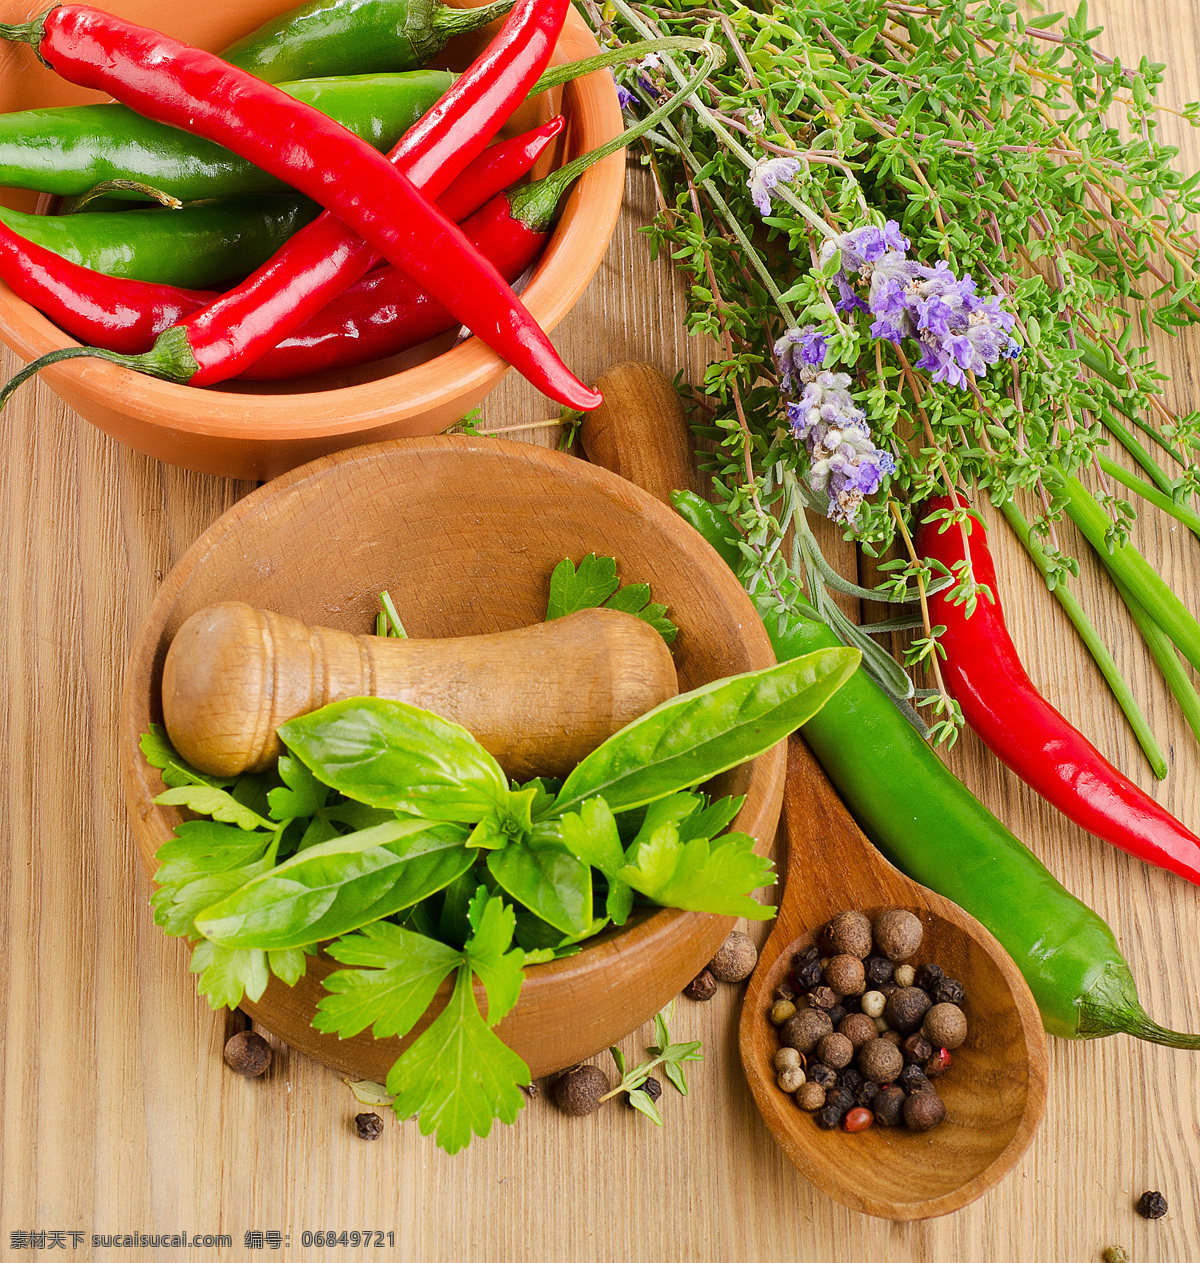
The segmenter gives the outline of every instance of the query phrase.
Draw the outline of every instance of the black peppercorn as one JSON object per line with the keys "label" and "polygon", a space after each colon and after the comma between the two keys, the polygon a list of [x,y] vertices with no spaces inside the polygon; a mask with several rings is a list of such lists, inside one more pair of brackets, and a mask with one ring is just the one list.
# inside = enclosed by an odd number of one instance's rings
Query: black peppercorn
{"label": "black peppercorn", "polygon": [[901,1045],[901,1050],[907,1063],[923,1063],[932,1057],[934,1049],[931,1043],[918,1032],[907,1037]]}
{"label": "black peppercorn", "polygon": [[820,953],[818,946],[814,943],[798,952],[796,958],[796,963],[800,963],[820,958]]}
{"label": "black peppercorn", "polygon": [[929,991],[945,976],[942,968],[934,963],[920,965],[916,970],[915,985]]}
{"label": "black peppercorn", "polygon": [[835,1005],[827,1011],[828,1016],[831,1023],[835,1029],[846,1015],[846,1010],[844,1005],[839,1003]]}
{"label": "black peppercorn", "polygon": [[826,1092],[826,1108],[836,1107],[842,1115],[854,1106],[854,1099],[852,1094],[848,1089],[835,1086]]}
{"label": "black peppercorn", "polygon": [[855,1102],[860,1106],[871,1108],[880,1090],[877,1084],[865,1079],[854,1091]]}
{"label": "black peppercorn", "polygon": [[841,998],[840,1003],[846,1014],[861,1012],[862,995],[848,995]]}
{"label": "black peppercorn", "polygon": [[775,988],[773,995],[773,999],[777,1001],[782,1000],[791,1002],[796,999],[797,993],[791,986],[786,983],[782,983]]}
{"label": "black peppercorn", "polygon": [[930,992],[931,997],[935,1004],[947,1003],[956,1005],[961,1007],[965,1000],[965,988],[959,980],[951,978],[943,978],[937,982]]}
{"label": "black peppercorn", "polygon": [[839,1072],[837,1079],[839,1085],[846,1088],[853,1093],[857,1091],[864,1081],[862,1074],[852,1066],[848,1066]]}
{"label": "black peppercorn", "polygon": [[792,982],[798,993],[806,993],[819,985],[821,978],[821,970],[819,958],[814,956],[810,959],[797,961],[793,969]]}
{"label": "black peppercorn", "polygon": [[711,972],[706,968],[699,973],[683,990],[683,995],[689,999],[698,1002],[704,1002],[710,1000],[716,993],[718,984]]}
{"label": "black peppercorn", "polygon": [[905,1066],[897,1078],[897,1082],[908,1094],[932,1088],[931,1084],[920,1065],[913,1063]]}
{"label": "black peppercorn", "polygon": [[903,1120],[903,1110],[906,1094],[901,1088],[893,1084],[879,1088],[872,1105],[876,1122],[884,1126],[898,1126]]}
{"label": "black peppercorn", "polygon": [[885,957],[877,955],[872,955],[865,960],[864,965],[867,984],[872,989],[877,989],[879,985],[892,980],[895,967],[894,963]]}
{"label": "black peppercorn", "polygon": [[354,1120],[357,1134],[362,1140],[377,1140],[382,1133],[384,1126],[382,1118],[374,1112],[366,1112],[356,1115]]}
{"label": "black peppercorn", "polygon": [[898,989],[897,984],[893,981],[889,981],[878,985],[875,989],[886,997],[889,996]]}
{"label": "black peppercorn", "polygon": [[834,1087],[837,1081],[837,1074],[833,1069],[817,1061],[809,1066],[806,1073],[808,1080],[815,1082],[823,1088],[828,1089]]}
{"label": "black peppercorn", "polygon": [[1141,1196],[1136,1205],[1137,1212],[1141,1217],[1152,1220],[1162,1218],[1167,1214],[1168,1208],[1167,1199],[1160,1191],[1146,1191]]}
{"label": "black peppercorn", "polygon": [[815,1113],[815,1121],[820,1128],[827,1130],[835,1129],[841,1120],[842,1112],[836,1106],[826,1105]]}
{"label": "black peppercorn", "polygon": [[[659,1081],[653,1077],[649,1077],[644,1083],[640,1085],[640,1089],[650,1098],[651,1102],[655,1102],[662,1096],[662,1087]],[[626,1104],[633,1108],[628,1095],[626,1098]]]}

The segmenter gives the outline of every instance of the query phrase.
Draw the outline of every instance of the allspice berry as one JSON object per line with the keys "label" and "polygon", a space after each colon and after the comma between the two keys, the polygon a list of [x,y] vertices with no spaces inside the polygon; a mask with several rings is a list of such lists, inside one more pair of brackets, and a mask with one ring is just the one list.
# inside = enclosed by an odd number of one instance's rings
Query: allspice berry
{"label": "allspice berry", "polygon": [[683,994],[691,1000],[701,1002],[710,1000],[717,991],[717,982],[711,972],[706,968],[691,981],[683,990]]}
{"label": "allspice berry", "polygon": [[848,954],[843,954],[833,957],[824,972],[825,981],[829,987],[840,996],[862,994],[865,986],[865,973],[862,959]]}
{"label": "allspice berry", "polygon": [[934,1090],[925,1090],[909,1095],[905,1100],[903,1109],[905,1122],[911,1130],[921,1132],[931,1130],[939,1125],[944,1120],[946,1112],[944,1102]]}
{"label": "allspice berry", "polygon": [[870,1041],[859,1050],[857,1061],[858,1068],[865,1078],[879,1084],[886,1084],[895,1081],[904,1067],[903,1057],[898,1048],[890,1042],[877,1038]]}
{"label": "allspice berry", "polygon": [[838,1032],[848,1038],[856,1051],[877,1035],[872,1018],[861,1012],[847,1015],[838,1026]]}
{"label": "allspice berry", "polygon": [[847,954],[864,960],[871,953],[872,945],[871,923],[865,915],[856,911],[846,911],[836,915],[827,925],[824,936],[831,955]]}
{"label": "allspice berry", "polygon": [[826,1090],[815,1082],[809,1081],[804,1083],[796,1094],[795,1098],[800,1108],[810,1113],[819,1110],[824,1107]]}
{"label": "allspice berry", "polygon": [[882,913],[876,918],[873,928],[875,946],[878,952],[894,962],[907,960],[919,949],[923,936],[923,930],[919,919],[911,912],[900,909],[891,909]]}
{"label": "allspice berry", "polygon": [[358,1137],[365,1140],[377,1140],[382,1133],[384,1128],[382,1117],[373,1112],[363,1112],[355,1116],[355,1126]]}
{"label": "allspice berry", "polygon": [[833,1029],[826,1013],[820,1009],[801,1009],[780,1028],[780,1040],[782,1044],[793,1048],[805,1055],[811,1053],[820,1039]]}
{"label": "allspice berry", "polygon": [[226,1042],[223,1053],[225,1062],[233,1071],[247,1078],[261,1076],[271,1064],[272,1054],[271,1047],[261,1035],[249,1030],[236,1033]]}
{"label": "allspice berry", "polygon": [[607,1075],[597,1066],[585,1064],[567,1071],[554,1084],[555,1101],[562,1111],[573,1116],[584,1116],[595,1112],[600,1106],[601,1100],[611,1089]]}
{"label": "allspice berry", "polygon": [[[899,988],[887,997],[883,1015],[889,1027],[904,1034],[912,1033],[921,1027],[924,1018],[931,1006],[930,998],[924,990],[915,987]],[[939,1043],[930,1035],[931,1043]]]}
{"label": "allspice berry", "polygon": [[933,1046],[953,1050],[959,1048],[966,1039],[968,1030],[965,1016],[959,1006],[949,1003],[936,1004],[924,1015],[922,1029],[923,1033]]}
{"label": "allspice berry", "polygon": [[821,1038],[816,1047],[816,1054],[820,1061],[833,1069],[838,1070],[848,1066],[854,1055],[855,1050],[851,1040],[841,1033],[832,1032]]}
{"label": "allspice berry", "polygon": [[895,1084],[880,1087],[872,1103],[873,1112],[876,1122],[884,1126],[899,1126],[903,1120],[903,1109],[907,1094]]}
{"label": "allspice berry", "polygon": [[736,983],[744,980],[752,973],[758,958],[758,953],[754,943],[746,934],[735,930],[729,934],[706,968],[718,982]]}

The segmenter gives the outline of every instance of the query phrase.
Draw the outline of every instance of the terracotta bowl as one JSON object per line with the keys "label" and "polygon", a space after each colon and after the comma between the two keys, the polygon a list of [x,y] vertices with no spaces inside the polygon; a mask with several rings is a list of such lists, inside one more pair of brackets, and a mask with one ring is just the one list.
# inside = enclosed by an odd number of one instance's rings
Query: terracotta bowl
{"label": "terracotta bowl", "polygon": [[[394,594],[408,632],[418,637],[478,634],[529,625],[544,618],[551,570],[564,556],[577,560],[591,551],[616,557],[623,581],[646,581],[681,629],[673,648],[681,690],[773,663],[773,653],[748,598],[717,554],[670,510],[627,481],[568,456],[526,445],[458,436],[392,441],[320,459],[257,490],[225,514],[195,543],[165,580],[137,640],[126,677],[120,739],[127,806],[143,861],[152,875],[154,854],[182,817],[153,803],[162,781],[140,754],[137,739],[151,721],[159,722],[162,661],[175,632],[190,614],[215,601],[240,599],[317,624],[364,633],[372,628],[381,588]],[[593,1055],[647,1021],[701,970],[733,924],[729,918],[662,909],[591,942],[578,956],[529,968],[519,1004],[497,1029],[538,1077]],[[253,1017],[292,1046],[344,1071],[381,1081],[403,1046],[395,1039],[376,1041],[367,1034],[343,1041],[315,1031],[309,1023],[333,962],[317,957],[294,989],[273,980],[259,1003],[244,1005]],[[782,801],[785,755],[783,745],[721,778],[710,790],[747,797],[733,828],[752,834],[764,853],[773,840]]]}
{"label": "terracotta bowl", "polygon": [[[453,346],[453,333],[401,355],[354,369],[286,382],[229,384],[203,391],[150,378],[100,361],[80,360],[47,368],[43,379],[75,411],[121,441],[160,460],[204,472],[261,481],[328,452],[385,438],[438,433],[493,391],[509,366],[475,337]],[[619,153],[594,166],[576,184],[522,299],[543,328],[552,331],[576,302],[601,264],[619,212],[624,182],[624,156]],[[535,168],[538,176],[620,133],[622,122],[611,74],[600,71],[522,106],[506,131],[513,134],[563,111],[569,125]],[[165,6],[157,0],[107,0],[107,9],[207,48],[219,49],[291,4],[291,0],[215,0],[198,8]],[[92,102],[103,98],[65,83],[38,62],[30,46],[4,45],[1,49],[0,111]],[[26,361],[75,342],[0,283],[0,338]],[[555,62],[576,60],[598,50],[583,20],[572,9],[555,53]],[[475,32],[450,43],[442,60],[451,68],[464,68],[486,42],[487,34]],[[0,22],[23,22],[45,6],[31,0],[0,0]],[[0,203],[23,210],[36,209],[37,194],[0,188]]]}

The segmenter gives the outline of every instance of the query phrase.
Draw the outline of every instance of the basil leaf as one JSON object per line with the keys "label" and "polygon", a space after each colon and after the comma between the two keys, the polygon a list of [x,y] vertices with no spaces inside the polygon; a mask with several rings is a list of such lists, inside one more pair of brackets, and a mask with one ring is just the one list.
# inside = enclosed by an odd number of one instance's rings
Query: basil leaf
{"label": "basil leaf", "polygon": [[615,813],[648,803],[703,782],[766,751],[812,717],[855,671],[862,656],[855,649],[829,648],[764,669],[712,683],[668,701],[629,724],[586,757],[568,776],[551,811],[559,816],[599,793]]}
{"label": "basil leaf", "polygon": [[433,825],[421,820],[395,821],[313,846],[244,884],[198,917],[196,926],[204,936],[225,946],[276,950],[302,946],[341,935],[413,904],[445,886],[470,867],[474,857],[465,847],[465,829],[448,824]]}
{"label": "basil leaf", "polygon": [[497,762],[465,729],[430,712],[400,702],[374,698],[356,698],[332,704],[281,725],[277,734],[320,780],[359,802],[438,820],[475,823],[494,808],[508,806],[509,784]]}
{"label": "basil leaf", "polygon": [[590,867],[573,856],[561,842],[556,825],[538,825],[532,834],[510,843],[505,849],[489,852],[487,866],[498,885],[520,903],[566,934],[580,934],[592,924],[592,884]]}

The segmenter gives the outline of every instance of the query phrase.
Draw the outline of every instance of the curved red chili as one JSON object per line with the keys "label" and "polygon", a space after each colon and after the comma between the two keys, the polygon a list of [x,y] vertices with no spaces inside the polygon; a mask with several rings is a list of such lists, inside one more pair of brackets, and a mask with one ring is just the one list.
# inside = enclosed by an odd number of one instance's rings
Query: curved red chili
{"label": "curved red chili", "polygon": [[[970,618],[942,592],[930,598],[931,620],[946,627],[940,641],[946,653],[941,670],[968,723],[994,753],[1027,784],[1078,825],[1136,857],[1200,884],[1200,839],[1114,767],[1108,760],[1039,693],[1025,671],[1006,628],[998,595],[994,604],[982,598]],[[975,526],[965,543],[962,526],[954,524],[941,533],[942,521],[921,525],[915,541],[919,553],[951,567],[964,559],[968,542],[975,580],[997,594],[996,572],[981,523],[974,517]],[[938,497],[926,503],[923,515],[953,506],[950,497]]]}
{"label": "curved red chili", "polygon": [[[247,283],[165,333],[139,367],[158,375],[200,384],[225,379],[246,366],[280,337],[280,322],[297,328],[313,309],[300,299],[320,291],[318,307],[340,290],[338,268],[361,247],[355,233],[417,281],[546,394],[572,407],[594,408],[600,397],[574,378],[501,276],[388,160],[323,115],[212,55],[86,6],[59,5],[26,27],[3,27],[4,37],[29,39],[47,64],[73,83],[107,92],[138,112],[221,143],[319,202],[343,222],[341,249],[312,260],[307,278],[280,260],[283,250]],[[467,147],[456,172],[486,145],[488,134]],[[425,135],[432,146],[441,135],[437,131]]]}
{"label": "curved red chili", "polygon": [[[39,246],[0,224],[0,278],[20,297],[43,312],[72,337],[89,344],[125,354],[137,354],[150,348],[160,332],[211,303],[219,295],[208,291],[195,291],[108,276],[81,266]],[[565,121],[559,116],[520,136],[493,144],[474,160],[437,202],[440,208],[456,222],[466,219],[497,194],[526,174]],[[388,266],[366,278],[396,273]],[[356,312],[358,319],[368,320],[370,312]]]}

